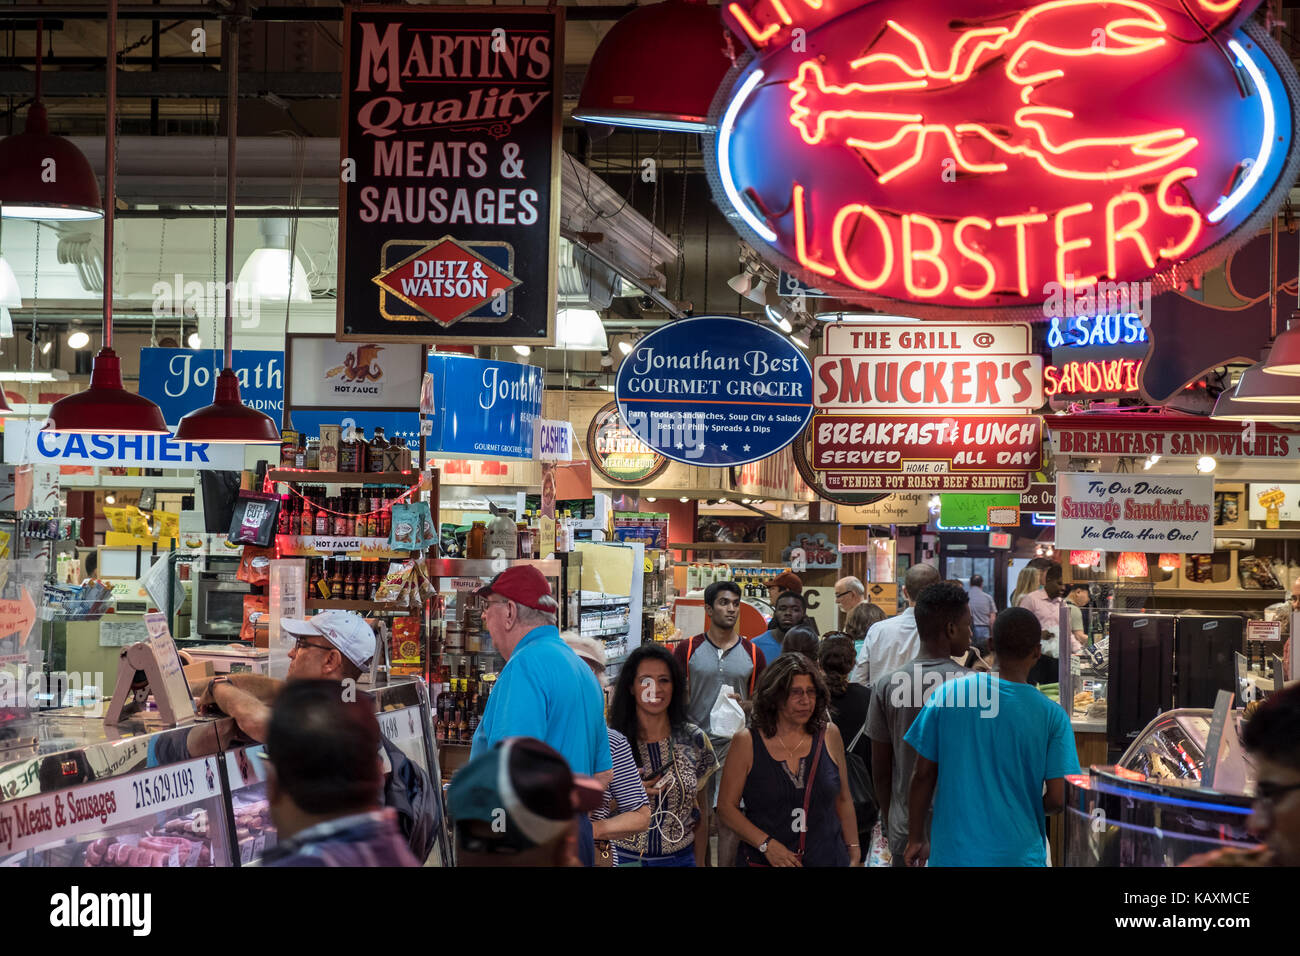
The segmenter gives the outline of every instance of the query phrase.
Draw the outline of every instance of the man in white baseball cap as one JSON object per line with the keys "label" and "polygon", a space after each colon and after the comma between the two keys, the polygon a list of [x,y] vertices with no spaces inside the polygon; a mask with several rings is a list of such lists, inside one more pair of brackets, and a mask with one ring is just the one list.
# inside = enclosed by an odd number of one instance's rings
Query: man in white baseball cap
{"label": "man in white baseball cap", "polygon": [[296,640],[295,647],[289,652],[290,664],[287,679],[358,679],[370,666],[376,647],[374,631],[366,620],[354,611],[328,610],[307,619],[286,618],[281,621],[281,628]]}
{"label": "man in white baseball cap", "polygon": [[[281,619],[281,627],[297,641],[289,653],[288,680],[308,679],[357,680],[370,666],[376,647],[375,635],[369,623],[360,615],[352,611],[330,610],[306,619]],[[280,681],[258,675],[241,675],[232,678],[218,677],[209,683],[200,700],[201,709],[215,709],[233,718],[241,731],[254,741],[265,741],[270,719],[270,705],[282,685]]]}

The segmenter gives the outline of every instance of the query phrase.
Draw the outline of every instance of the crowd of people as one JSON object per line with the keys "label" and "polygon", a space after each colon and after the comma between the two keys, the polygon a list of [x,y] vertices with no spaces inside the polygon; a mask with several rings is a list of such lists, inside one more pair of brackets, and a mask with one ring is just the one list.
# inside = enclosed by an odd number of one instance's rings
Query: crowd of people
{"label": "crowd of people", "polygon": [[[557,630],[556,603],[545,578],[532,567],[509,568],[484,588],[486,624],[506,661],[473,742],[471,759],[452,779],[448,801],[459,865],[714,866],[1046,866],[1046,816],[1064,807],[1066,775],[1080,772],[1068,715],[1033,686],[1037,674],[1053,674],[1059,616],[1045,626],[1064,589],[1054,567],[1028,568],[1015,606],[999,612],[976,578],[966,588],[922,563],[909,568],[902,583],[903,611],[886,618],[854,577],[836,582],[836,602],[846,618],[845,631],[817,635],[796,578],[778,593],[769,630],[752,641],[736,632],[742,596],[734,582],[715,582],[704,591],[706,629],[670,649],[650,642],[635,649],[617,674],[606,715],[604,645]],[[371,705],[341,700],[333,668],[361,661],[359,630],[300,627],[302,649],[320,658],[277,693],[268,715],[219,684],[207,696],[238,710],[247,702],[268,746],[271,809],[282,839],[267,865],[417,865],[391,807],[385,810],[383,749]],[[1254,862],[1300,864],[1300,688],[1271,697],[1254,716],[1244,743],[1259,760],[1258,802],[1251,826],[1266,842]],[[881,618],[862,626],[872,607]]]}

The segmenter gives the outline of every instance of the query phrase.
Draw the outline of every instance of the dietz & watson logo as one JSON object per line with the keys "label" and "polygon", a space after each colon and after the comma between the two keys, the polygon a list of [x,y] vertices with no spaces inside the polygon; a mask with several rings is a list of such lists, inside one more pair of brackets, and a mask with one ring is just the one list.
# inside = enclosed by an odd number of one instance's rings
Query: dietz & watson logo
{"label": "dietz & watson logo", "polygon": [[[381,312],[385,318],[396,321],[419,321],[420,315],[429,318],[445,328],[485,307],[489,307],[487,316],[475,316],[480,320],[503,320],[511,312],[507,294],[520,283],[507,269],[500,268],[470,245],[446,236],[428,243],[378,274],[372,279],[381,289]],[[382,261],[389,261],[394,248],[412,246],[408,240],[385,243]],[[390,297],[410,308],[404,310],[390,301]]]}

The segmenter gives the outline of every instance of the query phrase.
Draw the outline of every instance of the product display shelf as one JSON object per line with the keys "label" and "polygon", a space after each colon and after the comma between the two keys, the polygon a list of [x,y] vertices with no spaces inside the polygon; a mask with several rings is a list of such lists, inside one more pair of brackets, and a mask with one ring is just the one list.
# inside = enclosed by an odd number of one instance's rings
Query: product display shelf
{"label": "product display shelf", "polygon": [[670,543],[668,547],[671,550],[732,552],[762,552],[766,550],[766,542],[737,543],[731,542],[694,542],[690,543]]}
{"label": "product display shelf", "polygon": [[401,607],[391,603],[357,600],[316,599],[308,598],[307,603],[308,609],[313,611],[330,609],[355,611],[363,614],[378,613],[396,613],[404,615],[417,615],[421,613],[421,609],[417,608]]}
{"label": "product display shelf", "polygon": [[273,482],[320,484],[335,484],[358,485],[372,484],[405,485],[409,486],[419,484],[423,476],[423,472],[329,472],[313,470],[281,469],[270,469],[267,473],[267,478]]}
{"label": "product display shelf", "polygon": [[1300,541],[1300,528],[1280,528],[1276,529],[1254,528],[1224,529],[1216,525],[1215,532],[1215,538],[1225,540],[1236,540],[1244,538],[1294,540]]}
{"label": "product display shelf", "polygon": [[1176,596],[1194,596],[1206,599],[1242,599],[1265,600],[1276,602],[1285,599],[1287,591],[1279,589],[1275,590],[1210,588],[1192,586],[1175,588],[1160,588],[1153,593],[1153,597]]}

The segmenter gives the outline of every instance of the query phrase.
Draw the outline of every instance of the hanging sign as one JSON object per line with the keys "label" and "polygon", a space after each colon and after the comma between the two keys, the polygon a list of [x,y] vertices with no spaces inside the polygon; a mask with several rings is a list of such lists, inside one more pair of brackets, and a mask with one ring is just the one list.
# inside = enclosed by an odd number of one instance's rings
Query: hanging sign
{"label": "hanging sign", "polygon": [[533,458],[535,422],[541,417],[544,373],[541,367],[485,360],[449,353],[439,353],[429,357],[428,366],[433,376],[434,408],[432,435],[428,443],[430,453],[459,459],[478,458]]}
{"label": "hanging sign", "polygon": [[836,513],[842,525],[867,524],[926,524],[930,518],[929,508],[931,497],[930,493],[914,492],[891,494],[874,504],[857,506],[841,506]]}
{"label": "hanging sign", "polygon": [[553,344],[557,236],[559,227],[560,129],[564,18],[562,8],[345,6],[340,254],[337,331],[341,342],[487,343]]}
{"label": "hanging sign", "polygon": [[1213,550],[1213,476],[1142,476],[1125,473],[1058,473],[1055,545],[1058,549],[1192,553],[1207,553]]}
{"label": "hanging sign", "polygon": [[209,470],[241,470],[244,465],[244,445],[179,441],[172,435],[137,435],[61,433],[41,431],[42,421],[10,418],[5,425],[4,460],[9,463],[34,462],[55,465],[88,465]]}
{"label": "hanging sign", "polygon": [[819,471],[871,472],[931,474],[996,471],[1031,472],[1041,469],[1042,423],[1038,416],[895,416],[817,415],[813,421],[812,466]]}
{"label": "hanging sign", "polygon": [[1296,74],[1287,56],[1250,17],[1260,0],[1108,0],[994,0],[920,5],[912,0],[822,0],[816,4],[761,0],[723,3],[723,19],[752,52],[728,75],[710,118],[717,132],[705,142],[716,200],[744,238],[776,266],[839,298],[906,300],[913,311],[1035,307],[1063,289],[1149,281],[1161,288],[1224,259],[1242,228],[1252,229],[1278,206],[1295,176]]}
{"label": "hanging sign", "polygon": [[1079,415],[1053,416],[1047,420],[1053,452],[1060,455],[1141,457],[1157,454],[1164,457],[1193,459],[1208,455],[1220,460],[1247,461],[1300,461],[1300,434],[1263,423],[1252,423],[1249,429],[1236,422],[1217,422],[1197,416],[1177,414],[1145,415]]}
{"label": "hanging sign", "polygon": [[640,339],[620,365],[616,383],[617,404],[625,424],[647,445],[672,460],[704,467],[738,465],[768,457],[788,445],[804,428],[812,412],[811,369],[801,350],[777,330],[736,317],[708,316],[677,321],[661,327]]}
{"label": "hanging sign", "polygon": [[[940,498],[940,514],[935,526],[942,530],[987,530],[990,526],[1019,523],[1019,496],[1015,494],[942,494]],[[1001,520],[1006,512],[1014,516],[1009,522]]]}
{"label": "hanging sign", "polygon": [[620,484],[637,484],[655,477],[667,467],[668,459],[648,446],[622,422],[616,402],[610,402],[597,411],[589,424],[587,438],[587,451],[592,464],[607,480]]}
{"label": "hanging sign", "polygon": [[[215,378],[222,368],[224,357],[221,349],[145,348],[140,350],[139,393],[159,406],[168,425],[176,425],[188,413],[211,404]],[[280,423],[283,411],[285,353],[281,351],[236,349],[232,354],[232,367],[239,380],[241,398],[245,406],[261,411]]]}
{"label": "hanging sign", "polygon": [[1031,333],[1028,324],[981,325],[949,323],[854,324],[840,323],[826,327],[825,353],[814,361],[814,398],[818,409],[844,409],[907,412],[933,411],[949,414],[963,410],[988,414],[1030,412],[1043,405],[1042,358],[1032,353]]}
{"label": "hanging sign", "polygon": [[538,461],[572,461],[572,427],[569,422],[560,420],[544,420],[538,417],[534,423],[534,438],[533,445]]}

